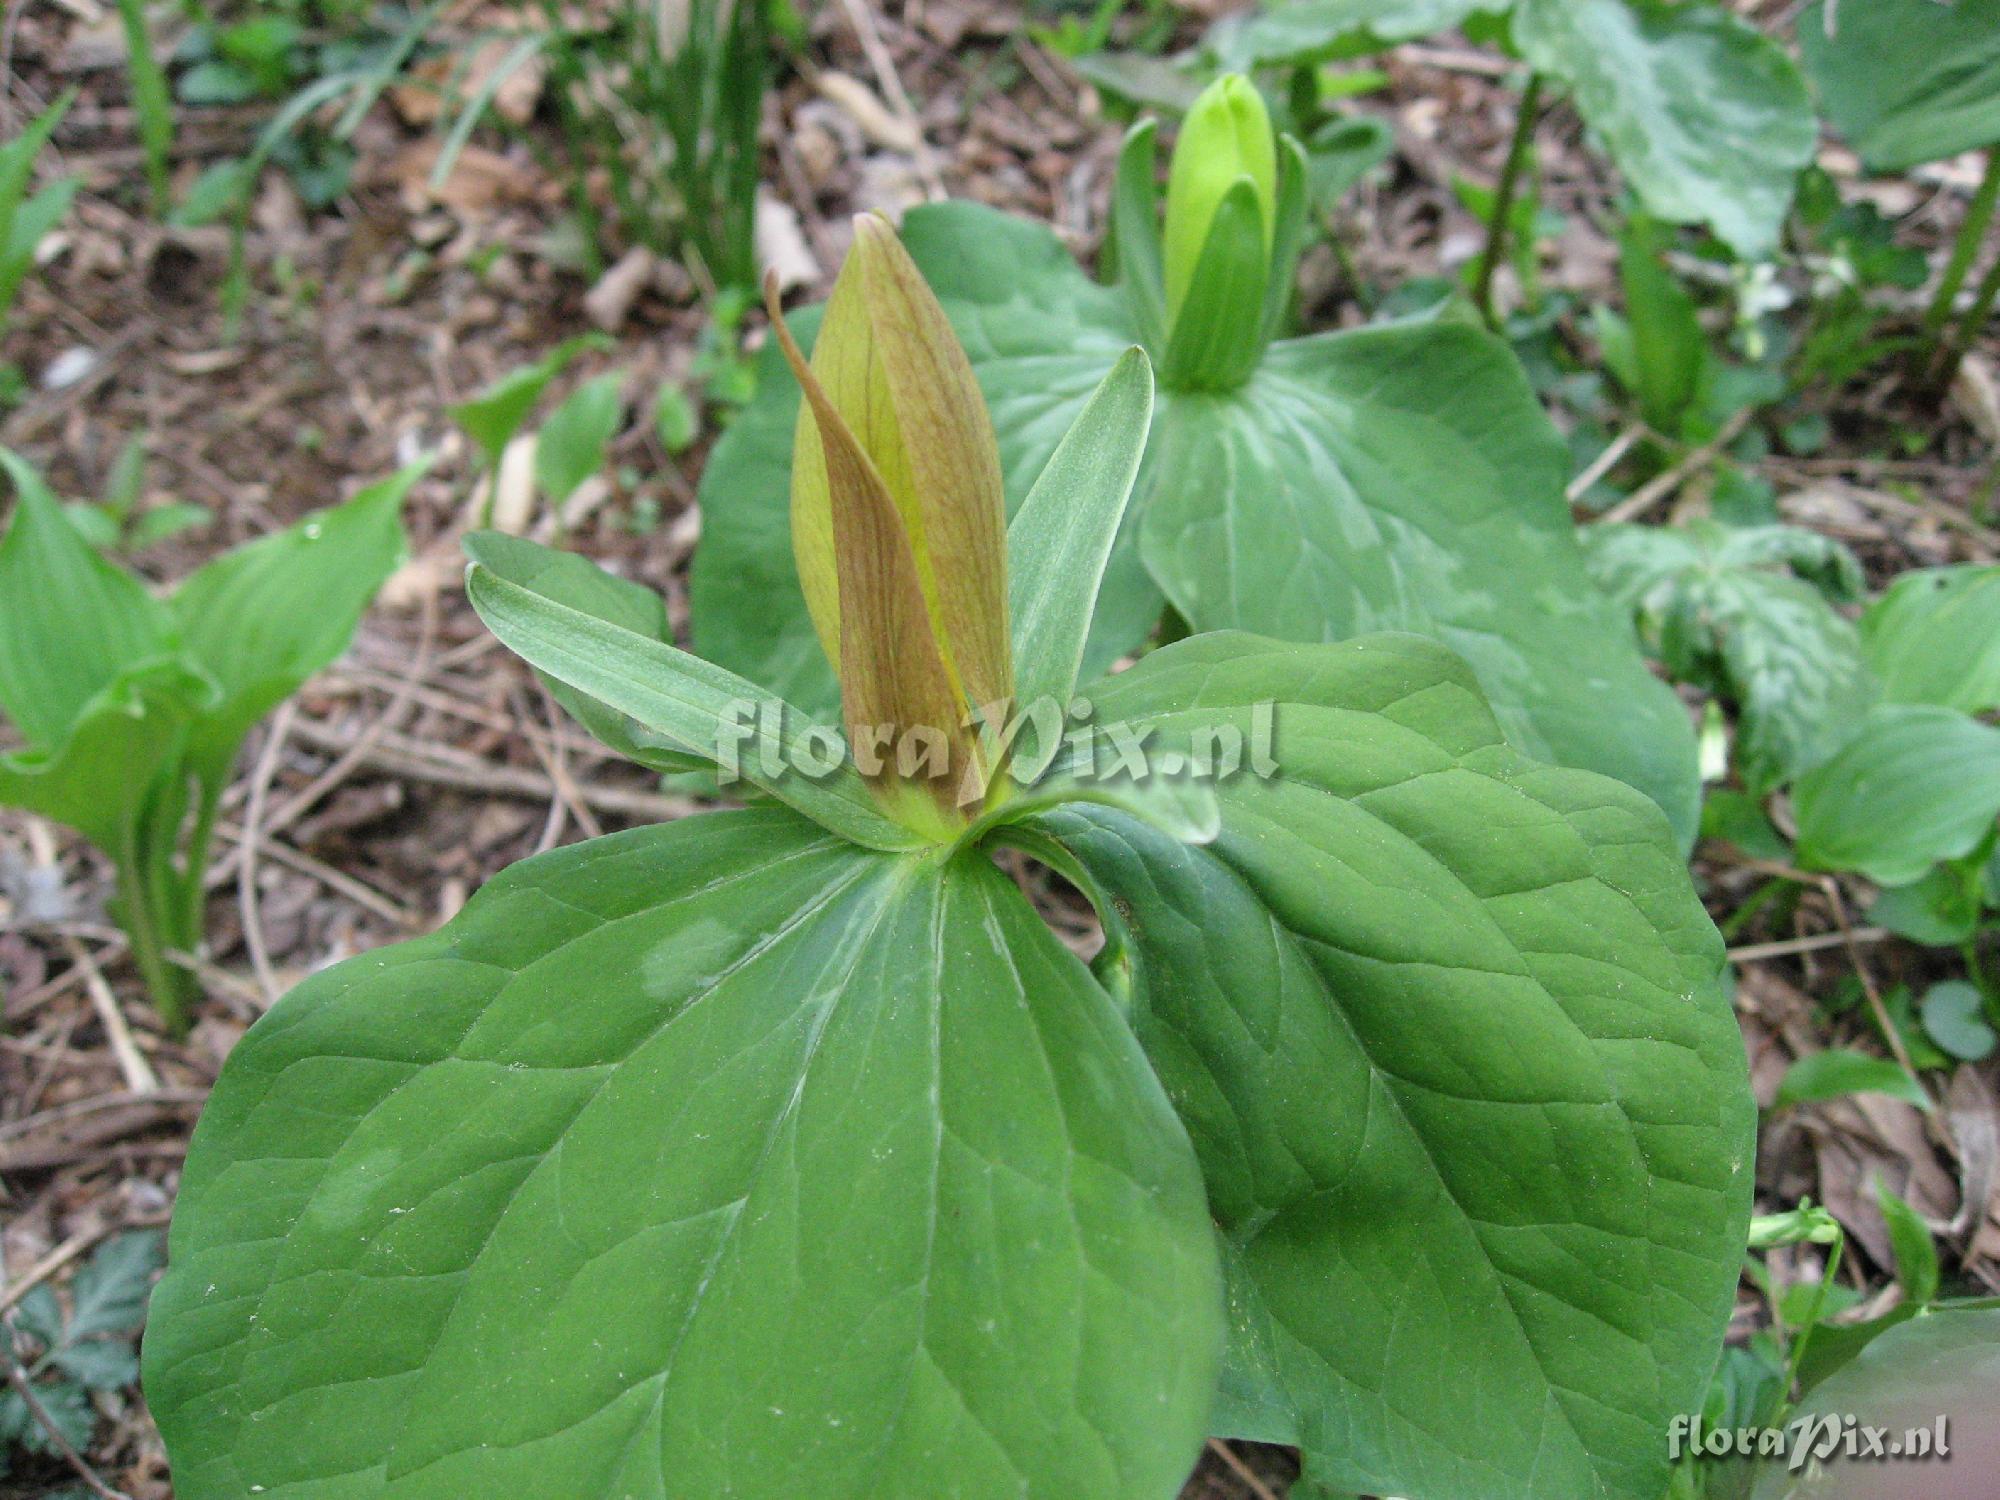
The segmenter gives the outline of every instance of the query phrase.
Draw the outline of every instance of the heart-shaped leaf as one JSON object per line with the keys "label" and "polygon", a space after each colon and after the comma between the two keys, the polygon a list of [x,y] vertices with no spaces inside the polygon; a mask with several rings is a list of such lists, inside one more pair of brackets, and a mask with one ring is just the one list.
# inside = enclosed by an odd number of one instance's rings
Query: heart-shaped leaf
{"label": "heart-shaped leaf", "polygon": [[859,852],[782,808],[688,819],[555,852],[506,871],[437,936],[341,964],[292,993],[240,1043],[197,1131],[145,1343],[146,1385],[184,1500],[388,1497],[687,1495],[850,1500],[895,1495],[1167,1500],[1192,1464],[1204,1433],[1223,1330],[1215,1248],[1186,1136],[1110,1001],[983,854],[918,861]]}
{"label": "heart-shaped leaf", "polygon": [[1092,892],[1111,929],[1099,976],[1130,998],[1140,1038],[1194,1138],[1230,1273],[1232,1348],[1216,1422],[1222,1432],[1306,1446],[1318,1471],[1352,1492],[1497,1499],[1584,1495],[1656,1500],[1666,1483],[1666,1422],[1698,1405],[1731,1304],[1749,1209],[1753,1120],[1740,1035],[1716,982],[1723,955],[1657,808],[1617,782],[1534,765],[1506,746],[1464,666],[1431,642],[1382,636],[1336,648],[1289,647],[1235,635],[1200,637],[1157,652],[1095,694],[1098,716],[1144,728],[1162,751],[1274,699],[1280,776],[1223,783],[1221,836],[1203,849],[1177,844],[1116,813],[1078,806],[1041,818],[1027,840]]}

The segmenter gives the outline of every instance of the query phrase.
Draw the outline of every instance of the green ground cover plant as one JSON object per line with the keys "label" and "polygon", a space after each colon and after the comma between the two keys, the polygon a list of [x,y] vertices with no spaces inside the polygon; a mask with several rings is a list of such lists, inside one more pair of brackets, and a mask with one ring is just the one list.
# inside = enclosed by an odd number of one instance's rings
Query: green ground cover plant
{"label": "green ground cover plant", "polygon": [[[752,682],[669,644],[657,595],[515,537],[474,536],[467,589],[481,615],[612,748],[741,770],[758,804],[608,836],[521,862],[436,934],[336,965],[283,999],[232,1052],[194,1139],[144,1350],[146,1388],[184,1500],[489,1493],[890,1497],[955,1495],[1167,1500],[1212,1432],[1299,1443],[1322,1478],[1351,1490],[1504,1500],[1565,1493],[1656,1500],[1668,1479],[1665,1424],[1698,1401],[1717,1357],[1748,1225],[1753,1115],[1740,1039],[1717,982],[1723,955],[1658,806],[1617,780],[1535,762],[1507,744],[1472,672],[1434,639],[1380,633],[1329,646],[1224,632],[1181,639],[1104,682],[1086,666],[1089,624],[1154,424],[1150,360],[1134,346],[1108,360],[1007,522],[1002,459],[971,362],[893,231],[864,218],[806,359],[780,335],[807,402],[795,424],[789,526],[810,630],[838,679],[838,724],[780,704]],[[1088,967],[1057,939],[993,857],[1009,849],[1046,863],[1091,898],[1108,940]],[[1201,747],[1270,713],[1272,764],[1253,774],[1194,776]],[[1093,714],[1034,717],[1083,693]],[[1414,1273],[1441,1295],[1400,1296]]]}
{"label": "green ground cover plant", "polygon": [[421,468],[412,468],[340,505],[214,559],[161,598],[140,578],[96,553],[37,473],[15,454],[0,450],[17,505],[0,550],[0,592],[11,602],[0,618],[0,707],[21,745],[0,755],[0,805],[19,807],[75,828],[111,858],[118,871],[117,917],[155,1005],[171,1030],[184,1029],[197,984],[187,962],[201,950],[209,850],[222,797],[243,741],[254,724],[345,649],[361,612],[403,553],[400,504]]}

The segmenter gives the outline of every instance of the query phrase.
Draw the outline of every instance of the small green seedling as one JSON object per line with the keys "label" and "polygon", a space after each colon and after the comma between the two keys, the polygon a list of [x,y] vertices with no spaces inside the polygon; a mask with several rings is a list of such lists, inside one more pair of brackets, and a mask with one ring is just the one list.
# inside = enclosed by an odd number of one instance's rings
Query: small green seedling
{"label": "small green seedling", "polygon": [[[776,1500],[1170,1500],[1213,1432],[1295,1443],[1343,1490],[1461,1500],[1657,1500],[1667,1480],[1665,1425],[1698,1398],[1722,1343],[1749,1212],[1753,1113],[1740,1034],[1715,981],[1724,957],[1657,807],[1616,781],[1539,764],[1509,747],[1470,674],[1442,645],[1407,634],[1293,645],[1235,633],[1185,638],[1104,682],[1082,676],[1090,618],[1148,436],[1154,387],[1143,350],[1115,354],[1008,525],[999,452],[979,384],[938,303],[886,223],[862,219],[807,362],[781,322],[776,339],[806,398],[793,430],[790,560],[839,690],[838,727],[671,643],[659,596],[517,537],[474,536],[467,591],[482,617],[609,746],[654,766],[674,757],[755,786],[759,804],[597,838],[503,872],[438,934],[337,965],[281,999],[232,1052],[194,1138],[145,1346],[146,1387],[182,1500],[647,1495]],[[1054,869],[1094,903],[1108,940],[1086,967],[997,860]]]}
{"label": "small green seedling", "polygon": [[1683,529],[1610,523],[1584,530],[1586,556],[1595,583],[1633,616],[1646,643],[1673,679],[1724,695],[1740,712],[1734,763],[1751,789],[1760,794],[1817,766],[1845,744],[1878,692],[1854,627],[1834,606],[1859,600],[1864,589],[1860,564],[1844,547],[1816,533],[1782,525],[1731,527],[1703,519]]}
{"label": "small green seedling", "polygon": [[[36,160],[76,95],[72,88],[31,121],[18,136],[0,146],[0,331],[4,331],[21,283],[35,265],[39,246],[66,214],[81,184],[76,176],[59,177],[32,191]],[[9,366],[0,369],[6,387],[19,388],[20,375]]]}
{"label": "small green seedling", "polygon": [[102,497],[97,500],[70,500],[63,507],[70,521],[89,544],[105,553],[137,553],[190,529],[207,524],[213,518],[207,506],[170,499],[150,507],[141,507],[145,486],[145,441],[136,434],[122,447],[109,472]]}
{"label": "small green seedling", "polygon": [[236,753],[254,724],[345,648],[363,608],[403,554],[400,506],[421,464],[364,491],[351,501],[212,560],[163,598],[92,549],[31,466],[0,449],[17,502],[0,554],[0,706],[22,746],[0,755],[0,801],[72,826],[107,854],[118,871],[114,913],[129,938],[133,958],[167,1026],[184,1030],[198,986],[188,965],[200,954],[209,848]]}

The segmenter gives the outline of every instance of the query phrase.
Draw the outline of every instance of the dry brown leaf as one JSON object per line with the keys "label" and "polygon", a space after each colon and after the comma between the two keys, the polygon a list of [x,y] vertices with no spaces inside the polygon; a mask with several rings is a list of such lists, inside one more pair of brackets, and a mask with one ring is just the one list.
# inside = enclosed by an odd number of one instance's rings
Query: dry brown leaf
{"label": "dry brown leaf", "polygon": [[756,259],[760,270],[776,275],[781,291],[817,284],[821,278],[821,268],[807,241],[798,214],[787,204],[761,189],[755,200],[754,238]]}
{"label": "dry brown leaf", "polygon": [[2000,444],[2000,385],[1990,361],[1979,353],[1968,353],[1962,358],[1952,385],[1951,394],[1954,404],[1988,446]]}
{"label": "dry brown leaf", "polygon": [[385,168],[386,179],[396,187],[406,210],[414,215],[437,203],[464,218],[486,216],[503,202],[532,200],[536,175],[503,154],[469,143],[460,149],[444,182],[433,189],[430,182],[443,143],[432,137],[410,143]]}

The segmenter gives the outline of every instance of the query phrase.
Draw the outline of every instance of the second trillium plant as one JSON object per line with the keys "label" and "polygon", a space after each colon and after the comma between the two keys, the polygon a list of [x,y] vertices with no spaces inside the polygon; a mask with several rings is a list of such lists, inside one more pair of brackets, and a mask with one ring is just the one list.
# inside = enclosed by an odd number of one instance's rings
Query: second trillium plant
{"label": "second trillium plant", "polygon": [[[1658,1496],[1670,1417],[1695,1405],[1719,1349],[1747,1221],[1752,1112],[1737,1029],[1715,983],[1722,955],[1656,806],[1618,782],[1534,763],[1508,748],[1469,671],[1439,643],[1404,634],[1315,647],[1228,633],[1187,638],[1089,690],[1099,733],[1187,763],[1198,739],[1275,715],[1275,768],[1202,785],[1145,773],[1093,776],[1066,744],[1038,778],[1021,773],[1030,745],[995,732],[1020,704],[1067,701],[1154,405],[1147,356],[1117,355],[1005,526],[999,465],[979,387],[942,311],[891,231],[863,220],[802,381],[790,528],[811,618],[838,682],[845,737],[877,741],[826,776],[786,774],[806,739],[840,732],[793,710],[750,719],[785,739],[741,758],[770,800],[554,850],[502,873],[439,933],[317,974],[276,1006],[233,1052],[195,1138],[145,1348],[146,1387],[184,1500],[455,1500],[472,1495],[778,1500],[1170,1500],[1211,1432],[1300,1443],[1317,1473],[1345,1489],[1426,1497]],[[653,765],[710,761],[758,688],[671,645],[652,595],[514,538],[477,538],[467,587],[483,617],[606,742]],[[1097,905],[1108,943],[1088,967],[1057,939],[993,856],[1011,848],[1060,872]]]}

